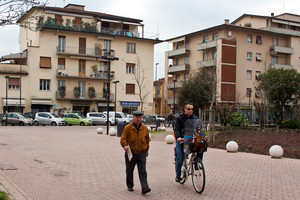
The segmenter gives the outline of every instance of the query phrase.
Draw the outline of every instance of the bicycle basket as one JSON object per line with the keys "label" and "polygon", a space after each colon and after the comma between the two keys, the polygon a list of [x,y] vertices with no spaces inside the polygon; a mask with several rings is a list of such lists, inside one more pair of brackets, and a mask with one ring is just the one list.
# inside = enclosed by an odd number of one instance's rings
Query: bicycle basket
{"label": "bicycle basket", "polygon": [[202,140],[199,142],[194,142],[189,144],[189,147],[191,152],[195,152],[202,153],[207,151],[207,148],[208,144],[207,140]]}

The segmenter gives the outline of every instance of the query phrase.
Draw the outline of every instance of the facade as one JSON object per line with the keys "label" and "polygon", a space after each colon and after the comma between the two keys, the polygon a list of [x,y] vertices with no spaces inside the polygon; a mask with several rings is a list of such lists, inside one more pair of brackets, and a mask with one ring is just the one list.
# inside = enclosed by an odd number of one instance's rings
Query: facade
{"label": "facade", "polygon": [[[217,103],[233,103],[237,104],[246,117],[251,112],[250,116],[251,120],[255,119],[254,109],[252,101],[261,101],[260,92],[255,90],[256,80],[257,76],[271,68],[293,68],[300,71],[300,16],[292,14],[286,13],[276,16],[273,15],[269,16],[243,15],[230,24],[226,19],[224,24],[174,38],[167,40],[174,48],[170,51],[166,52],[166,67],[165,71],[166,77],[171,74],[174,80],[177,80],[178,87],[180,87],[180,81],[188,78],[196,69],[203,68],[211,70],[215,73],[217,81]],[[170,100],[173,95],[174,87],[170,84],[165,92]],[[168,106],[170,107],[172,103],[168,100]]]}
{"label": "facade", "polygon": [[[137,72],[144,72],[148,75],[142,77],[146,83],[142,89],[142,94],[149,93],[143,103],[143,111],[152,115],[153,105],[152,92],[154,45],[160,41],[156,39],[145,38],[144,27],[141,20],[95,12],[85,11],[82,5],[70,4],[63,8],[53,7],[34,7],[19,19],[20,27],[20,53],[3,56],[0,66],[0,98],[0,114],[5,112],[6,99],[5,76],[9,76],[8,81],[8,111],[36,112],[40,111],[77,112],[84,114],[93,111],[107,111],[108,87],[110,87],[110,100],[109,104],[110,110],[114,110],[114,104],[116,100],[116,110],[130,113],[134,110],[141,109],[141,103],[137,94],[139,90],[136,77]],[[115,99],[115,89],[117,85],[117,99]],[[112,81],[120,82],[113,84]]]}
{"label": "facade", "polygon": [[154,108],[153,113],[157,115],[166,116],[170,113],[170,109],[167,106],[167,100],[165,94],[165,78],[162,78],[154,82],[153,87],[153,100]]}

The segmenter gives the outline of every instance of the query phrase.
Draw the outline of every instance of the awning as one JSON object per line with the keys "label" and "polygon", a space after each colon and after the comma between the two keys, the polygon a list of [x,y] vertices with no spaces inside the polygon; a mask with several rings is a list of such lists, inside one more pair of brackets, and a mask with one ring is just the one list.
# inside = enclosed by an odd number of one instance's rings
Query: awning
{"label": "awning", "polygon": [[[107,103],[98,103],[98,106],[101,107],[107,107]],[[114,107],[114,103],[109,103],[109,107]]]}
{"label": "awning", "polygon": [[117,23],[121,23],[123,22],[115,20],[111,20],[105,19],[97,18],[98,20],[108,22]]}
{"label": "awning", "polygon": [[96,61],[96,58],[94,57],[78,56],[70,56],[71,59],[85,60],[89,60]]}
{"label": "awning", "polygon": [[52,100],[31,100],[31,104],[48,105],[53,105]]}
{"label": "awning", "polygon": [[[20,100],[18,99],[7,99],[7,102],[8,106],[19,106],[20,104]],[[25,100],[21,100],[21,106],[24,107],[25,107]],[[1,98],[3,99],[3,106],[6,106],[6,99],[5,98]]]}

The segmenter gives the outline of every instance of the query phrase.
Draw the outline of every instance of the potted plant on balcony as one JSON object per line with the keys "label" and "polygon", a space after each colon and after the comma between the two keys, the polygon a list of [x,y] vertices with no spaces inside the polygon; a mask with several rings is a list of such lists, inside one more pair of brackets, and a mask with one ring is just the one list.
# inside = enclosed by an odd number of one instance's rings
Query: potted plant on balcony
{"label": "potted plant on balcony", "polygon": [[80,94],[80,87],[75,86],[73,89],[74,94],[75,98],[79,98]]}
{"label": "potted plant on balcony", "polygon": [[60,86],[59,89],[59,94],[61,98],[64,98],[66,95],[66,90],[65,86]]}
{"label": "potted plant on balcony", "polygon": [[108,97],[108,89],[104,88],[103,89],[103,98],[107,99],[106,98]]}
{"label": "potted plant on balcony", "polygon": [[88,95],[90,99],[91,97],[91,99],[95,97],[96,97],[96,95],[95,88],[92,86],[88,88]]}

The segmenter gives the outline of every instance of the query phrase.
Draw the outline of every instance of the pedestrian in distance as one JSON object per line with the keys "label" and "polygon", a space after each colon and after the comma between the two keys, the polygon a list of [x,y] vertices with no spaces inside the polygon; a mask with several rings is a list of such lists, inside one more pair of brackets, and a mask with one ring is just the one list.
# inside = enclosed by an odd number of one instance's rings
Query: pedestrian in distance
{"label": "pedestrian in distance", "polygon": [[141,194],[145,194],[151,191],[148,185],[147,179],[146,162],[146,158],[149,153],[149,144],[150,140],[149,133],[147,126],[144,124],[142,122],[143,113],[139,111],[133,111],[133,121],[126,126],[121,136],[120,143],[123,148],[125,152],[126,176],[126,182],[128,191],[133,191],[134,184],[133,179],[133,174],[135,166],[137,164],[139,177],[142,189]]}

